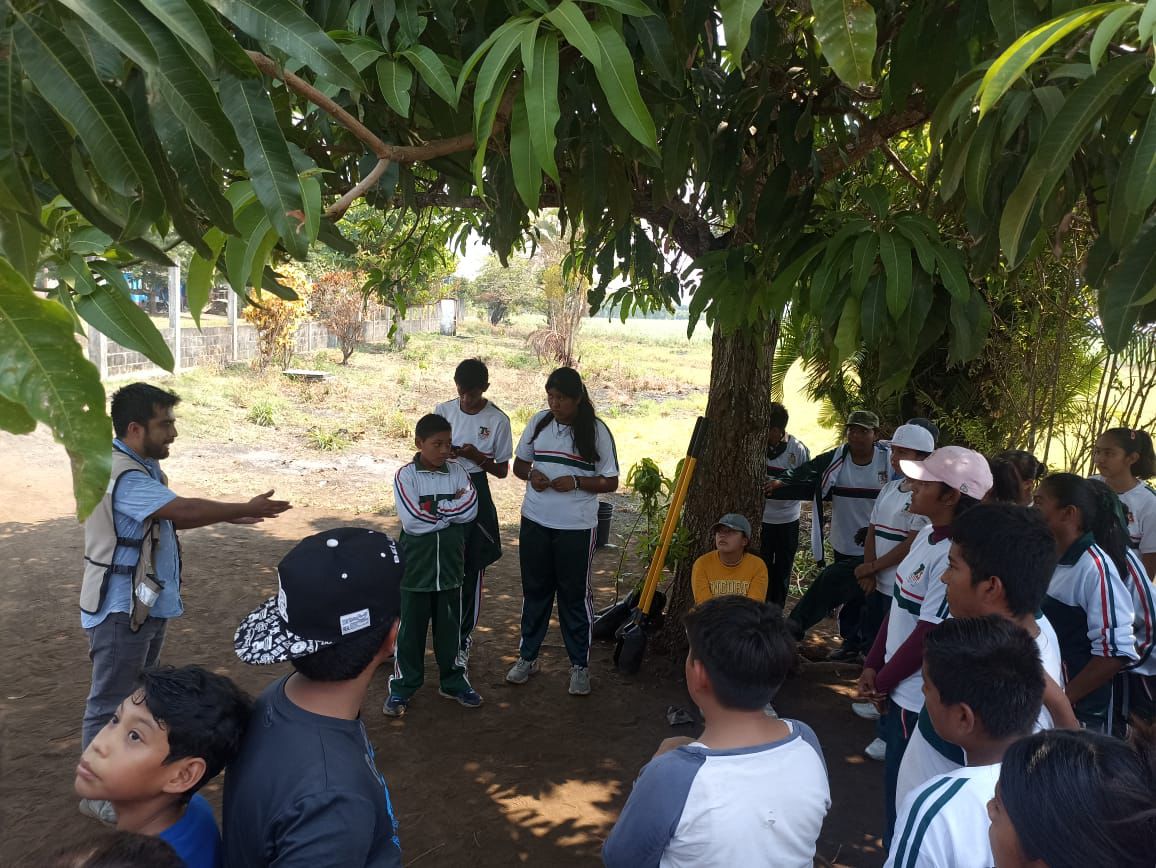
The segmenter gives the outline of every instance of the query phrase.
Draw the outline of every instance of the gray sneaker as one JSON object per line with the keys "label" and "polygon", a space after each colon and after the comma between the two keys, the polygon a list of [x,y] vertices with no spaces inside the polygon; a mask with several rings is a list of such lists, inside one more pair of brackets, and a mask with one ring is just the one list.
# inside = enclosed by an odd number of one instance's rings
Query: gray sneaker
{"label": "gray sneaker", "polygon": [[528,661],[520,657],[508,671],[506,675],[506,681],[513,684],[522,684],[526,683],[531,675],[537,673],[539,666],[538,661]]}
{"label": "gray sneaker", "polygon": [[79,812],[83,815],[99,821],[108,825],[115,825],[117,821],[117,815],[109,800],[87,799],[81,799],[79,803]]}
{"label": "gray sneaker", "polygon": [[570,682],[568,691],[570,695],[580,696],[589,695],[591,691],[590,680],[588,668],[573,665],[570,669]]}

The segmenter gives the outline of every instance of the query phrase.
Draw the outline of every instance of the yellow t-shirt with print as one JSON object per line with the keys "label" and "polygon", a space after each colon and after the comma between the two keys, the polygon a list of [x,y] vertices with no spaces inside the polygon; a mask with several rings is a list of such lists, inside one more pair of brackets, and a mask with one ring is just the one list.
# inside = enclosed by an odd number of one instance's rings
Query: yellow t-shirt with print
{"label": "yellow t-shirt with print", "polygon": [[723,563],[719,552],[715,550],[701,556],[693,565],[691,579],[695,605],[713,597],[728,595],[742,595],[761,602],[766,599],[768,587],[768,574],[765,562],[758,556],[746,552],[738,565],[730,566]]}

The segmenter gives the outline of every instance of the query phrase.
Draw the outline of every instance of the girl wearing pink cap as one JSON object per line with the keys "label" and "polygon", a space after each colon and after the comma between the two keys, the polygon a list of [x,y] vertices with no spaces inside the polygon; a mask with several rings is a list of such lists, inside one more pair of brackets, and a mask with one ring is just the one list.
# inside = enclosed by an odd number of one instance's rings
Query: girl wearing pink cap
{"label": "girl wearing pink cap", "polygon": [[889,848],[896,815],[895,797],[899,766],[923,704],[921,665],[924,636],[949,616],[945,586],[940,578],[947,566],[950,526],[956,517],[980,502],[992,486],[992,475],[986,458],[975,451],[953,445],[937,449],[923,461],[901,461],[901,468],[912,488],[910,512],[928,517],[930,524],[919,531],[896,573],[890,612],[868,656],[858,683],[859,695],[876,703],[884,713],[881,729],[886,745],[885,780],[886,822],[884,844]]}

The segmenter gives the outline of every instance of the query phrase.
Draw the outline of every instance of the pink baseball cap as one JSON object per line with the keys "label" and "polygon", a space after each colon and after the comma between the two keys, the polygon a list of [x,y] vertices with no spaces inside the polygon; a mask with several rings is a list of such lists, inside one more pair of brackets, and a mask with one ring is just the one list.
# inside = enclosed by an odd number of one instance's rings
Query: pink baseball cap
{"label": "pink baseball cap", "polygon": [[945,446],[936,450],[923,461],[901,460],[900,466],[906,478],[929,482],[941,482],[962,493],[981,500],[993,486],[993,479],[988,461],[981,453],[958,446]]}

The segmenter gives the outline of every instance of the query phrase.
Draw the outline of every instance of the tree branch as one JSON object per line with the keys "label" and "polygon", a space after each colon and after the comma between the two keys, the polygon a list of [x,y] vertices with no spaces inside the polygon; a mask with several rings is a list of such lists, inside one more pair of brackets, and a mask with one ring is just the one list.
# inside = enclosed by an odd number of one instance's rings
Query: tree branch
{"label": "tree branch", "polygon": [[325,211],[325,216],[335,221],[340,220],[352,204],[368,192],[380,179],[387,170],[391,161],[387,159],[380,159],[369,173]]}
{"label": "tree branch", "polygon": [[909,181],[916,189],[922,195],[925,191],[924,185],[905,164],[900,157],[888,143],[884,143],[880,147],[888,160],[898,173]]}
{"label": "tree branch", "polygon": [[[910,107],[894,115],[884,115],[861,128],[859,142],[846,150],[835,144],[818,152],[820,169],[816,181],[820,184],[830,180],[868,156],[872,152],[880,148],[896,135],[925,123],[931,116],[921,98],[916,98]],[[797,181],[792,184],[792,192],[803,185]]]}
{"label": "tree branch", "polygon": [[[349,131],[380,159],[403,163],[419,162],[474,149],[475,141],[472,132],[415,146],[400,146],[386,143],[332,99],[298,76],[279,67],[274,60],[256,51],[247,51],[248,55],[263,73],[284,82],[287,87],[303,96],[330,115]],[[495,133],[504,128],[508,114],[503,115],[500,108],[494,127]],[[504,99],[502,108],[506,108],[508,100]]]}

